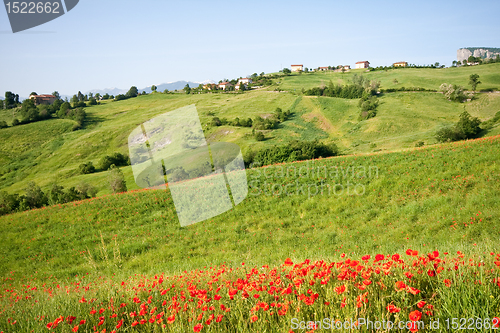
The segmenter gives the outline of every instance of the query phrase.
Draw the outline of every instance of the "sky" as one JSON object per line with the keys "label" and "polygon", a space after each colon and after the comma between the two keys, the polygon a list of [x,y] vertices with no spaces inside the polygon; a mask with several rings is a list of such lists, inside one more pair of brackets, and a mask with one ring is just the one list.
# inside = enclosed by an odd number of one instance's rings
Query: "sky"
{"label": "sky", "polygon": [[261,1],[135,0],[81,0],[75,8],[57,19],[23,32],[12,33],[6,10],[0,9],[0,95],[9,90],[25,98],[33,91],[42,94],[57,91],[63,95],[72,95],[80,91],[117,87],[125,90],[132,86],[143,87],[182,80],[197,82],[244,77],[253,73],[275,72],[292,64],[302,64],[310,69],[322,66],[351,65],[367,59],[373,67],[388,65],[400,61],[424,65],[439,62],[448,66],[456,59],[456,51],[463,47],[500,47],[500,1],[321,1],[317,0],[303,1]]}

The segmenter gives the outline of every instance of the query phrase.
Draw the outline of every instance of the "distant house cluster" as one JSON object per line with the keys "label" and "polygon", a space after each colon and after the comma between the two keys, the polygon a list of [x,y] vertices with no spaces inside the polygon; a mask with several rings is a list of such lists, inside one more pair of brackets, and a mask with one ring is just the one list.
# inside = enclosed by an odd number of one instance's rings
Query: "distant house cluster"
{"label": "distant house cluster", "polygon": [[49,105],[53,104],[56,99],[57,99],[56,96],[44,94],[42,95],[31,95],[30,98],[31,99],[33,100],[35,105],[40,105],[42,104]]}
{"label": "distant house cluster", "polygon": [[231,82],[224,81],[226,82],[221,82],[218,84],[207,84],[203,86],[204,89],[211,90],[217,90],[217,89],[225,91],[226,90],[231,90],[234,86],[234,90],[239,90],[241,85],[245,86],[245,88],[250,84],[253,82],[250,78],[239,78],[236,84],[232,84]]}
{"label": "distant house cluster", "polygon": [[[330,66],[326,67],[320,67],[310,70],[317,71],[326,71],[343,72],[351,70],[351,69],[350,65],[339,65],[335,67]],[[370,62],[368,61],[359,61],[355,63],[355,69],[369,69],[370,67]],[[291,72],[301,72],[305,69],[303,65],[291,65]],[[405,61],[401,61],[399,62],[393,63],[392,67],[407,67],[408,63]],[[308,71],[307,67],[305,70]]]}

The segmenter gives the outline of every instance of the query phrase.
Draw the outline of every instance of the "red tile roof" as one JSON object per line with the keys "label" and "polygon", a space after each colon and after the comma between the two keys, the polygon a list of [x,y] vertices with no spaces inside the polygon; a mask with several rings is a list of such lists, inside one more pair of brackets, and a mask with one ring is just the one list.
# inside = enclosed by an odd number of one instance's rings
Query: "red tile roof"
{"label": "red tile roof", "polygon": [[370,63],[367,61],[358,61],[360,62],[356,62],[356,64],[365,63]]}

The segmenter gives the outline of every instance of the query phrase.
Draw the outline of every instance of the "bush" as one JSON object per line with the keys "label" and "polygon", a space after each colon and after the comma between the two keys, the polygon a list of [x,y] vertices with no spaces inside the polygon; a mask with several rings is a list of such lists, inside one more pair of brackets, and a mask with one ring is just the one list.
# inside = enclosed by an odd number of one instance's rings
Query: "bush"
{"label": "bush", "polygon": [[20,124],[20,121],[16,118],[15,118],[12,123],[12,126],[16,126]]}
{"label": "bush", "polygon": [[257,131],[254,135],[255,139],[258,141],[263,141],[265,138],[264,134],[260,131]]}
{"label": "bush", "polygon": [[253,152],[243,158],[248,166],[253,163],[259,165],[264,165],[312,159],[323,157],[337,156],[339,153],[339,149],[334,143],[326,144],[315,141],[308,142],[306,141],[299,141],[295,140],[286,145],[274,146],[265,148],[255,153]]}
{"label": "bush", "polygon": [[83,174],[90,174],[95,172],[95,168],[92,162],[88,162],[86,163],[80,164],[79,169],[80,173]]}
{"label": "bush", "polygon": [[48,203],[48,199],[44,192],[41,189],[35,182],[31,181],[31,183],[30,181],[25,189],[26,193],[24,197],[24,202],[26,206],[28,209],[39,208],[47,204]]}
{"label": "bush", "polygon": [[106,155],[99,161],[98,165],[98,169],[104,171],[108,170],[111,166],[111,165],[120,166],[125,166],[130,165],[130,161],[129,157],[120,153],[114,153],[114,154],[110,156]]}
{"label": "bush", "polygon": [[460,115],[460,119],[456,125],[452,127],[448,127],[440,129],[436,134],[436,138],[439,142],[443,142],[456,141],[473,138],[480,132],[481,128],[480,129],[481,121],[476,117],[472,117],[466,110]]}
{"label": "bush", "polygon": [[7,128],[9,127],[7,123],[5,122],[7,121],[0,121],[0,129]]}
{"label": "bush", "polygon": [[221,126],[222,124],[221,120],[217,117],[213,117],[211,121],[211,126]]}
{"label": "bush", "polygon": [[418,141],[415,145],[415,147],[423,147],[425,143],[422,141]]}
{"label": "bush", "polygon": [[455,85],[443,83],[440,87],[440,91],[442,91],[447,98],[452,101],[461,103],[465,101],[466,99],[471,98],[474,96],[471,94],[466,95],[463,87]]}
{"label": "bush", "polygon": [[120,169],[115,166],[116,165],[111,165],[109,169],[108,180],[109,185],[112,192],[115,193],[126,192],[127,188],[125,180],[123,174]]}

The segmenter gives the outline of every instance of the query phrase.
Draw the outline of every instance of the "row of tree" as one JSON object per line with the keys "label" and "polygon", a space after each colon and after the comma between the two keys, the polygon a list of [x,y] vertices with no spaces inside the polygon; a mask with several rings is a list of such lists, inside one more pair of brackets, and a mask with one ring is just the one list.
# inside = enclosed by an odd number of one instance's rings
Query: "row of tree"
{"label": "row of tree", "polygon": [[287,144],[269,147],[264,148],[258,151],[249,150],[244,157],[245,166],[258,166],[269,165],[279,163],[289,162],[313,159],[324,157],[336,156],[339,155],[339,149],[334,143],[326,144],[316,141],[302,141],[294,140]]}
{"label": "row of tree", "polygon": [[330,81],[328,86],[315,87],[307,90],[303,90],[303,94],[311,96],[322,96],[343,98],[350,99],[362,98],[365,95],[374,95],[378,92],[380,85],[380,81],[371,81],[361,75],[354,74],[351,79],[351,84],[343,85],[338,84],[334,85],[330,79]]}
{"label": "row of tree", "polygon": [[[61,204],[95,197],[98,191],[94,186],[83,182],[77,186],[66,189],[56,183],[51,184],[45,192],[34,182],[29,182],[26,187],[23,195],[15,194],[10,194],[5,191],[0,191],[0,215],[4,215],[17,212],[38,208],[49,205]],[[113,165],[109,168],[108,181],[110,190],[114,193],[127,192],[127,186],[123,174],[120,169]]]}

